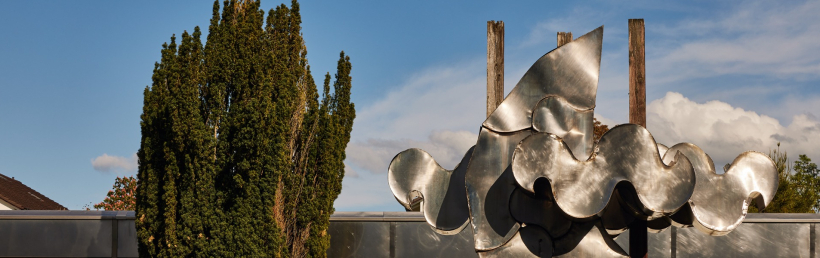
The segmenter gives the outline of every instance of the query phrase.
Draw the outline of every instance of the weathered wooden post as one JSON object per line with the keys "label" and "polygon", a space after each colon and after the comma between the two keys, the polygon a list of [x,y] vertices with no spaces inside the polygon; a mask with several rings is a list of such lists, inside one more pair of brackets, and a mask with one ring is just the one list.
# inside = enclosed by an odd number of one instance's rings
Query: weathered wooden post
{"label": "weathered wooden post", "polygon": [[644,19],[629,19],[629,94],[630,108],[629,119],[630,123],[637,124],[646,127],[646,91],[645,72]]}
{"label": "weathered wooden post", "polygon": [[[629,122],[646,127],[646,112],[645,51],[644,39],[645,41],[644,24],[644,19],[628,19],[629,41]],[[641,219],[636,219],[629,227],[629,253],[630,257],[647,257],[648,245],[647,224],[645,220]]]}
{"label": "weathered wooden post", "polygon": [[487,110],[486,114],[488,118],[492,113],[504,99],[504,25],[503,21],[488,21],[487,24]]}
{"label": "weathered wooden post", "polygon": [[563,45],[572,41],[572,33],[570,32],[558,32],[557,35],[557,46],[559,47]]}

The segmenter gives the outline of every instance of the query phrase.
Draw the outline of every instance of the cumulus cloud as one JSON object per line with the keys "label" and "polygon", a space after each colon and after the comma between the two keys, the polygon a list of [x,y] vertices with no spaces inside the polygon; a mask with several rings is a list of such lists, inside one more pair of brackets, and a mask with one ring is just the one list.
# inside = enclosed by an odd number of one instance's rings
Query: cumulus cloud
{"label": "cumulus cloud", "polygon": [[137,160],[138,160],[136,153],[129,158],[104,154],[93,159],[91,161],[92,166],[94,170],[106,173],[124,173],[137,171],[136,170],[138,166]]}
{"label": "cumulus cloud", "polygon": [[671,145],[682,142],[689,142],[697,145],[706,151],[713,159],[717,168],[731,161],[742,152],[752,150],[766,153],[780,142],[782,150],[786,151],[792,156],[799,154],[806,154],[811,158],[820,159],[820,127],[820,120],[811,113],[807,113],[796,115],[788,126],[784,126],[777,120],[771,117],[735,107],[720,101],[711,101],[704,103],[697,103],[676,92],[668,92],[663,98],[652,101],[647,107],[647,118],[648,128],[658,142]]}

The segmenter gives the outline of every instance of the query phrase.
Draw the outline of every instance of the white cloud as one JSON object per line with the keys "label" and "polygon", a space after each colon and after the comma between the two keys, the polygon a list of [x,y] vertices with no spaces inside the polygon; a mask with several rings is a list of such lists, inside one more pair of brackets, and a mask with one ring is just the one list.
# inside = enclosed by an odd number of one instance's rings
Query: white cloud
{"label": "white cloud", "polygon": [[137,160],[138,160],[136,153],[129,158],[118,156],[111,156],[107,154],[104,154],[95,158],[91,160],[92,167],[97,171],[108,173],[113,173],[117,174],[124,173],[133,172],[137,170],[138,164]]}
{"label": "white cloud", "polygon": [[[393,157],[400,152],[410,148],[420,148],[430,153],[439,164],[446,169],[453,169],[460,161],[468,149],[476,143],[477,134],[465,131],[433,131],[426,140],[422,141],[405,139],[397,140],[390,140],[368,139],[362,142],[352,142],[347,145],[346,176],[353,172],[354,177],[345,177],[343,183],[343,190],[334,205],[339,210],[391,210],[398,211],[403,209],[392,197],[392,193],[387,186],[386,171]],[[360,173],[356,170],[362,170],[368,173]]]}
{"label": "white cloud", "polygon": [[345,177],[342,183],[342,192],[334,203],[334,208],[338,211],[404,211],[404,208],[397,202],[388,186],[387,173],[380,174],[370,174],[366,176],[356,177]]}
{"label": "white cloud", "polygon": [[776,147],[777,142],[781,142],[781,149],[788,152],[792,156],[799,154],[806,154],[811,158],[820,159],[820,127],[820,121],[811,113],[796,115],[788,126],[784,126],[777,120],[771,117],[735,107],[720,101],[711,101],[704,103],[697,103],[676,92],[668,92],[663,98],[652,101],[647,107],[648,128],[658,142],[670,145],[682,142],[689,142],[697,145],[706,151],[713,159],[717,168],[732,161],[736,156],[745,151],[752,150],[768,153],[768,150]]}
{"label": "white cloud", "polygon": [[478,130],[485,117],[486,77],[486,64],[483,58],[459,63],[453,65],[434,67],[412,75],[409,80],[397,86],[389,87],[396,89],[372,105],[357,111],[357,117],[354,123],[351,142],[372,139],[399,139],[403,138],[419,140],[424,140],[433,130]]}
{"label": "white cloud", "polygon": [[382,173],[386,172],[390,161],[400,152],[410,148],[418,148],[426,151],[431,154],[440,165],[446,169],[453,169],[458,163],[469,148],[476,143],[477,138],[477,134],[466,131],[434,131],[429,135],[428,139],[423,141],[404,139],[396,140],[370,139],[360,142],[351,142],[348,146],[346,151],[347,155],[347,161],[356,166],[364,169],[372,173]]}
{"label": "white cloud", "polygon": [[337,210],[401,210],[402,208],[394,199],[387,185],[386,173],[389,163],[396,154],[409,148],[420,148],[430,153],[441,166],[447,169],[453,169],[458,163],[466,152],[477,141],[477,133],[485,117],[486,77],[486,62],[481,58],[445,66],[433,67],[414,74],[406,81],[390,88],[395,89],[373,104],[358,111],[350,141],[346,150],[346,174],[351,176],[344,179],[342,192],[334,204]]}

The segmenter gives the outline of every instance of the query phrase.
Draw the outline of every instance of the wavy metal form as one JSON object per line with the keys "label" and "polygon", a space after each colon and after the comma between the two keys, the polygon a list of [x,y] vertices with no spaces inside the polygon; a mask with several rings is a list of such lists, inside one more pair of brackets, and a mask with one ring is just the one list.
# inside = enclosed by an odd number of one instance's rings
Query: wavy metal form
{"label": "wavy metal form", "polygon": [[492,250],[502,245],[514,236],[520,225],[510,214],[509,203],[511,194],[517,187],[510,168],[513,152],[517,144],[532,133],[531,129],[510,133],[497,133],[482,127],[479,134],[477,143],[468,167],[466,177],[466,190],[470,211],[470,218],[474,233],[476,250]]}
{"label": "wavy metal form", "polygon": [[467,152],[461,162],[452,171],[444,169],[435,161],[431,155],[420,149],[413,148],[404,151],[395,156],[391,162],[388,171],[388,183],[396,199],[408,210],[418,210],[422,211],[428,224],[440,233],[446,235],[457,234],[468,225],[469,215],[465,193],[464,179],[468,161],[472,155],[473,147]]}
{"label": "wavy metal form", "polygon": [[603,25],[571,42],[560,47],[544,55],[534,63],[506,98],[488,118],[483,124],[483,126],[497,132],[512,132],[522,130],[532,126],[532,112],[537,103],[548,96],[560,96],[580,109],[594,109],[595,103],[600,66],[603,31]]}
{"label": "wavy metal form", "polygon": [[686,143],[681,143],[669,148],[663,160],[666,164],[673,163],[679,159],[669,154],[679,152],[686,156],[695,168],[697,180],[692,197],[688,202],[688,207],[670,218],[679,225],[691,225],[710,235],[725,235],[741,224],[747,213],[747,209],[753,199],[759,208],[764,208],[772,201],[778,186],[778,175],[774,162],[765,154],[751,151],[740,154],[731,164],[724,174],[716,174],[712,159],[705,152],[694,144]]}
{"label": "wavy metal form", "polygon": [[603,135],[597,146],[598,151],[589,160],[581,161],[574,158],[561,138],[547,133],[537,133],[525,139],[516,147],[512,168],[515,179],[522,188],[530,192],[534,192],[533,185],[536,179],[543,177],[549,179],[555,201],[562,210],[571,217],[581,219],[600,215],[609,202],[617,184],[624,181],[631,183],[637,193],[638,200],[630,205],[649,218],[656,218],[674,213],[689,200],[695,185],[695,174],[687,158],[682,155],[676,155],[676,162],[670,166],[664,164],[658,152],[658,147],[650,133],[641,126],[630,124],[616,126]]}
{"label": "wavy metal form", "polygon": [[546,230],[549,235],[554,238],[560,237],[566,234],[570,230],[572,223],[554,202],[550,197],[543,197],[539,198],[530,194],[518,187],[512,194],[509,207],[511,214],[516,221],[530,225],[536,225]]}
{"label": "wavy metal form", "polygon": [[[471,223],[474,231],[476,250],[483,251],[495,249],[507,242],[514,236],[520,226],[510,213],[510,197],[516,186],[510,166],[513,151],[517,143],[537,130],[563,132],[570,139],[579,139],[573,143],[579,153],[592,153],[587,144],[591,142],[592,127],[591,111],[594,107],[600,61],[603,31],[603,26],[542,56],[525,74],[513,90],[483,124],[466,176],[466,186],[470,212]],[[533,113],[539,114],[534,123]]]}
{"label": "wavy metal form", "polygon": [[612,236],[608,235],[606,231],[599,221],[590,221],[581,223],[574,223],[569,233],[561,237],[553,239],[554,246],[554,257],[627,257],[628,255],[614,240]]}
{"label": "wavy metal form", "polygon": [[575,223],[567,234],[561,237],[550,236],[540,227],[531,225],[523,226],[511,240],[500,247],[491,251],[479,252],[479,257],[493,258],[498,257],[538,257],[542,258],[547,257],[627,257],[627,254],[602,227],[600,223],[593,221],[581,223]]}
{"label": "wavy metal form", "polygon": [[546,132],[554,134],[562,138],[569,147],[575,157],[580,160],[585,160],[592,154],[592,150],[594,138],[593,109],[582,109],[574,106],[561,97],[555,96],[551,96],[540,100],[533,110],[532,123],[532,128],[539,132]]}
{"label": "wavy metal form", "polygon": [[388,170],[389,185],[396,199],[408,210],[422,210],[428,224],[440,234],[459,233],[469,222],[472,226],[476,251],[483,257],[530,256],[534,257],[565,256],[625,256],[609,235],[622,233],[634,219],[648,220],[650,230],[663,230],[671,225],[696,227],[709,234],[722,236],[738,226],[745,216],[751,199],[757,201],[759,207],[765,207],[771,200],[777,187],[777,172],[771,159],[759,152],[741,153],[723,175],[715,174],[713,161],[699,148],[691,144],[679,144],[670,148],[656,143],[648,130],[636,125],[619,125],[607,132],[597,145],[593,145],[593,117],[600,66],[603,26],[546,54],[537,60],[502,103],[483,123],[475,146],[467,152],[459,165],[452,171],[444,169],[427,153],[419,149],[409,149],[395,156]]}
{"label": "wavy metal form", "polygon": [[510,257],[519,257],[523,258],[527,257],[540,258],[546,258],[553,257],[553,252],[554,244],[551,237],[541,228],[534,226],[526,226],[521,228],[508,242],[501,246],[490,251],[478,252],[479,257],[493,258]]}

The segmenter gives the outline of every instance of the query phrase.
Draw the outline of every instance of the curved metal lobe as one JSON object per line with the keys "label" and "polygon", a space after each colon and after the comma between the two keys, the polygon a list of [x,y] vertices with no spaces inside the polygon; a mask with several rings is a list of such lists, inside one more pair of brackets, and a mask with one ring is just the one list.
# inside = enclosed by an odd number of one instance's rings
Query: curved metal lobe
{"label": "curved metal lobe", "polygon": [[510,204],[510,212],[516,221],[530,225],[536,225],[546,230],[549,235],[554,238],[559,237],[567,233],[570,228],[572,223],[563,213],[553,200],[545,199],[540,199],[527,193],[519,188],[516,188],[511,197]]}
{"label": "curved metal lobe", "polygon": [[569,233],[562,237],[553,239],[554,247],[554,257],[627,257],[626,253],[614,240],[611,236],[607,234],[600,222],[594,221],[589,222],[574,223]]}
{"label": "curved metal lobe", "polygon": [[612,196],[612,198],[602,212],[600,216],[602,224],[609,235],[618,235],[626,231],[631,223],[636,219],[636,217],[633,211],[626,206],[628,206],[620,196],[617,185],[616,188]]}
{"label": "curved metal lobe", "polygon": [[505,99],[489,117],[484,121],[483,126],[497,132],[512,132],[532,127],[532,115],[534,106],[545,97],[551,95],[556,95],[565,98],[567,102],[581,109],[594,109],[600,66],[603,30],[602,26],[550,52],[538,59],[522,78]]}
{"label": "curved metal lobe", "polygon": [[685,224],[690,223],[701,231],[711,235],[726,235],[740,224],[745,217],[751,200],[757,201],[758,207],[763,208],[770,203],[777,189],[778,183],[778,174],[774,163],[767,155],[757,152],[745,152],[736,157],[724,175],[715,173],[713,161],[705,152],[694,144],[682,143],[669,148],[669,152],[664,156],[664,162],[671,163],[678,159],[668,154],[680,152],[690,160],[696,171],[697,179],[693,194],[689,202],[692,214],[683,214],[670,217],[678,224]]}
{"label": "curved metal lobe", "polygon": [[580,219],[599,215],[610,200],[616,185],[622,181],[629,181],[637,193],[637,202],[630,205],[640,208],[642,213],[651,219],[674,212],[687,202],[694,188],[695,176],[692,166],[686,157],[679,155],[675,164],[665,165],[658,154],[658,148],[650,133],[641,126],[631,124],[615,126],[601,137],[597,147],[598,151],[588,161],[579,161],[572,156],[564,142],[553,134],[537,133],[525,139],[516,147],[512,165],[515,180],[524,189],[532,193],[534,181],[541,177],[549,179],[556,202],[561,209],[569,216]]}
{"label": "curved metal lobe", "polygon": [[524,226],[505,244],[493,250],[478,252],[479,257],[493,258],[510,257],[523,257],[546,258],[552,257],[553,253],[553,245],[552,238],[542,229],[536,226]]}
{"label": "curved metal lobe", "polygon": [[438,233],[446,235],[458,233],[466,226],[469,218],[464,183],[464,178],[466,171],[467,163],[472,152],[472,147],[467,153],[455,170],[451,171],[444,169],[425,151],[413,148],[401,152],[391,161],[388,171],[388,179],[389,185],[396,199],[408,210],[415,210],[417,204],[423,213],[428,224],[435,229]]}
{"label": "curved metal lobe", "polygon": [[550,96],[538,102],[533,112],[532,121],[533,129],[539,132],[545,132],[554,134],[562,138],[569,147],[574,157],[579,160],[585,160],[592,154],[592,150],[594,138],[593,109],[579,109],[567,102],[564,98],[556,96]]}
{"label": "curved metal lobe", "polygon": [[509,205],[510,197],[516,186],[510,167],[513,152],[517,144],[523,139],[531,134],[532,130],[524,130],[512,133],[497,133],[482,127],[467,170],[466,179],[466,190],[469,206],[471,223],[473,227],[476,249],[481,251],[494,249],[502,245],[514,236],[520,226],[510,214]]}
{"label": "curved metal lobe", "polygon": [[658,147],[658,151],[660,156],[663,157],[669,149],[670,148],[663,144],[657,143],[656,143]]}

